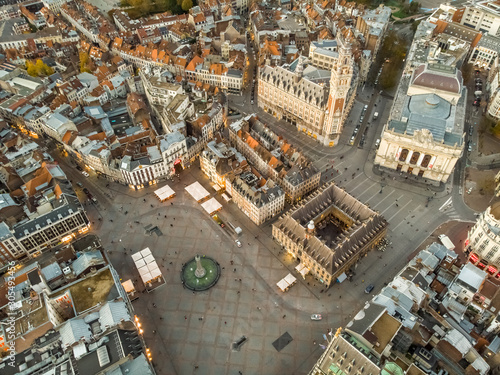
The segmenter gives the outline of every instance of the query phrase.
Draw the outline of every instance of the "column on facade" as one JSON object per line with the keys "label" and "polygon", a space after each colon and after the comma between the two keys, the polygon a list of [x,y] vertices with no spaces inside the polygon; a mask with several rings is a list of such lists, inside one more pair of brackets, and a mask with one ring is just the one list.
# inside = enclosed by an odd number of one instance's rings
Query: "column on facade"
{"label": "column on facade", "polygon": [[419,157],[417,162],[416,165],[417,166],[419,167],[421,165],[422,161],[425,156],[425,154],[426,153],[422,152]]}
{"label": "column on facade", "polygon": [[414,151],[410,150],[409,149],[408,155],[405,161],[405,164],[410,164],[410,161]]}

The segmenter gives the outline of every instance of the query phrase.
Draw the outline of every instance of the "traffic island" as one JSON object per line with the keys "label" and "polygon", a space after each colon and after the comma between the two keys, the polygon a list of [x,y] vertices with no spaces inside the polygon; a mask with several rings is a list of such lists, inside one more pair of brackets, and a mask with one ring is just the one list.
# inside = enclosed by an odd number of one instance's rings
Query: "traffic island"
{"label": "traffic island", "polygon": [[207,290],[214,286],[219,280],[221,272],[220,265],[213,259],[209,257],[196,255],[196,256],[184,264],[181,273],[182,284],[188,289],[194,291],[202,291]]}

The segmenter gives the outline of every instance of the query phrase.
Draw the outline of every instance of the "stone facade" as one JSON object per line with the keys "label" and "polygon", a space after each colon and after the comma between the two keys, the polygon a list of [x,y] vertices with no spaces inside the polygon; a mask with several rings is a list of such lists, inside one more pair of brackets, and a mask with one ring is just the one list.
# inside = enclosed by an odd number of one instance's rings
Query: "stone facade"
{"label": "stone facade", "polygon": [[312,275],[328,288],[334,284],[339,276],[350,271],[360,257],[365,256],[367,252],[375,247],[385,236],[388,224],[382,216],[357,200],[342,189],[331,184],[321,188],[299,206],[292,209],[273,224],[272,233],[275,240],[306,267]]}
{"label": "stone facade", "polygon": [[[305,58],[301,57],[288,66],[278,67],[266,66],[259,71],[258,100],[258,106],[280,119],[284,119],[296,126],[298,130],[312,137],[324,145],[334,146],[338,143],[343,126],[353,102],[356,92],[357,82],[354,78],[354,63],[350,46],[340,38],[337,42],[336,50],[334,46],[324,53],[326,59],[323,64],[319,64],[321,52],[317,45],[312,44],[310,54],[312,63],[306,67]],[[318,67],[312,65],[317,63]],[[330,69],[326,71],[321,68]]]}
{"label": "stone facade", "polygon": [[500,278],[499,270],[500,268],[500,203],[496,203],[480,215],[475,225],[470,230],[468,235],[467,246],[471,252],[469,260],[474,264],[485,270],[490,274],[495,275]]}
{"label": "stone facade", "polygon": [[411,77],[404,76],[401,80],[391,111],[391,116],[383,131],[380,144],[375,157],[375,164],[381,167],[416,176],[423,178],[425,182],[437,184],[447,182],[458,160],[462,154],[464,146],[464,127],[466,91],[463,87],[461,74],[456,68],[435,64],[423,64],[414,71]]}

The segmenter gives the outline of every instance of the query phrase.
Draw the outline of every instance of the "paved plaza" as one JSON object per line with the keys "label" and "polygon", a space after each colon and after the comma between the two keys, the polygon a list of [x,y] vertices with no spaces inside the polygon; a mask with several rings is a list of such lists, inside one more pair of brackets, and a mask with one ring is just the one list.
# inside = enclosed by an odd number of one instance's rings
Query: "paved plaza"
{"label": "paved plaza", "polygon": [[[94,224],[92,231],[100,237],[123,281],[131,278],[141,292],[144,288],[132,261],[131,254],[146,247],[151,249],[167,282],[151,293],[144,292],[133,302],[135,311],[143,325],[146,342],[150,345],[158,374],[238,374],[239,370],[246,374],[307,373],[321,354],[322,335],[330,328],[335,329],[348,321],[349,316],[361,308],[369,296],[363,293],[365,283],[361,280],[340,284],[325,292],[309,275],[304,281],[293,269],[298,263],[281,253],[271,236],[271,226],[256,227],[232,204],[218,197],[223,206],[220,216],[243,229],[243,234],[239,237],[244,246],[238,248],[233,240],[237,237],[226,228],[221,228],[184,190],[185,185],[198,180],[211,192],[215,192],[197,166],[184,171],[180,181],[168,182],[178,195],[163,204],[152,194],[156,186],[136,191],[113,183],[103,192],[90,188],[99,198],[99,205],[86,207]],[[196,254],[211,256],[220,263],[223,272],[219,281],[210,291],[194,293],[182,287],[180,276],[182,265]],[[291,271],[300,280],[286,294],[278,290],[276,283]],[[368,272],[381,253],[372,252],[360,265],[359,270]],[[278,352],[272,343],[286,332],[293,339]],[[248,338],[239,351],[231,351],[231,344],[243,335]],[[158,226],[163,235],[146,233],[144,227],[150,224]],[[86,181],[88,186],[106,184],[105,180],[91,179]],[[312,321],[309,316],[315,312],[323,315],[323,321]]]}

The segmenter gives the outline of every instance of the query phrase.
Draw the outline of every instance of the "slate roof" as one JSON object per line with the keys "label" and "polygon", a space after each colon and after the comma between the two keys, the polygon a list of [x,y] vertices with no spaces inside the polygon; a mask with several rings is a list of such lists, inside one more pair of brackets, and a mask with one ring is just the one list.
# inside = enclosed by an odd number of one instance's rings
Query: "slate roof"
{"label": "slate roof", "polygon": [[59,330],[61,338],[63,345],[71,346],[73,344],[79,341],[83,338],[86,340],[90,339],[91,335],[91,331],[89,325],[85,323],[83,319],[71,319],[64,324]]}
{"label": "slate roof", "polygon": [[99,311],[100,315],[99,320],[100,325],[103,332],[112,327],[116,326],[122,321],[131,321],[131,317],[127,308],[125,302],[121,301],[116,302],[112,301],[108,301]]}
{"label": "slate roof", "polygon": [[[331,184],[320,189],[299,207],[291,211],[272,224],[282,231],[290,238],[298,243],[302,243],[306,253],[315,260],[331,274],[335,275],[342,265],[364,248],[365,244],[369,242],[377,233],[386,229],[388,225],[387,221],[380,215],[334,184]],[[308,239],[306,235],[306,226],[312,220],[322,215],[331,208],[337,209],[353,220],[353,225],[338,236],[332,244],[328,246],[315,236]]]}

